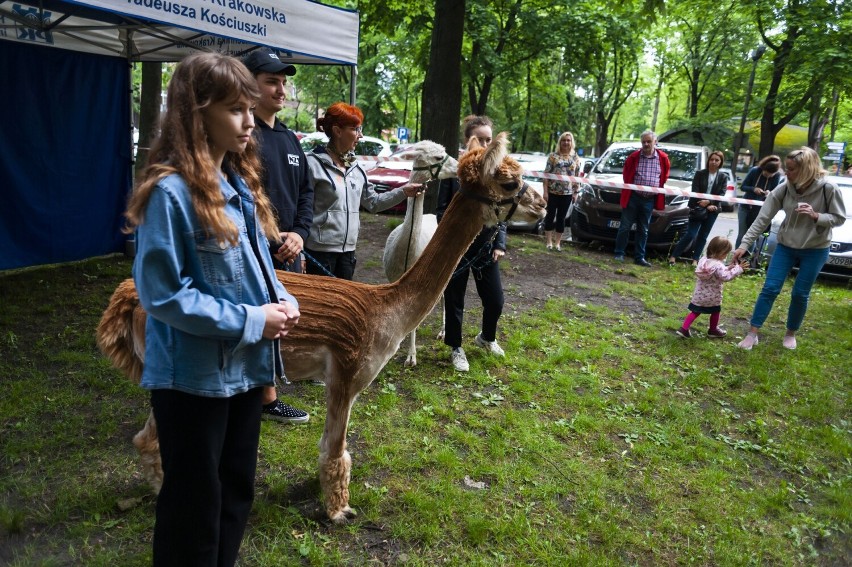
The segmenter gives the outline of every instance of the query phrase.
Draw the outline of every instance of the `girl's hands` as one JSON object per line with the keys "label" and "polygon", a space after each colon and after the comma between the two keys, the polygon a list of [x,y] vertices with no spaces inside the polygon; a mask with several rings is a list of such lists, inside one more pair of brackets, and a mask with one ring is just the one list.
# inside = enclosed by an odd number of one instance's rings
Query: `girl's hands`
{"label": "girl's hands", "polygon": [[492,252],[492,256],[493,262],[497,263],[501,259],[505,256],[505,251],[503,250],[498,249],[494,248]]}
{"label": "girl's hands", "polygon": [[263,305],[262,308],[266,316],[263,337],[270,340],[278,339],[284,337],[298,322],[300,316],[300,312],[294,305],[287,301],[282,301],[281,303],[273,304],[272,303]]}

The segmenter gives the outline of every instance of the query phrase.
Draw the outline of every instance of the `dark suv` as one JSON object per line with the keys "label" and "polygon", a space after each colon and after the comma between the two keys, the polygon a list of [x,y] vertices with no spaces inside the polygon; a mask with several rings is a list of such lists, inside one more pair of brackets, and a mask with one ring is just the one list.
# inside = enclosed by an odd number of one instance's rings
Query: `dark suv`
{"label": "dark suv", "polygon": [[[571,220],[572,239],[579,242],[596,240],[614,243],[619,228],[621,213],[620,201],[621,189],[609,187],[599,182],[610,182],[623,183],[622,170],[627,157],[634,151],[641,149],[640,142],[619,142],[611,145],[588,174],[589,181],[581,186],[580,195],[575,203]],[[688,224],[688,198],[682,195],[666,196],[666,208],[661,211],[653,210],[649,231],[647,247],[657,249],[667,249],[684,232]],[[660,143],[657,147],[669,156],[671,167],[666,187],[689,190],[695,173],[707,167],[709,152],[708,147]],[[630,243],[634,241],[634,232],[630,231]]]}

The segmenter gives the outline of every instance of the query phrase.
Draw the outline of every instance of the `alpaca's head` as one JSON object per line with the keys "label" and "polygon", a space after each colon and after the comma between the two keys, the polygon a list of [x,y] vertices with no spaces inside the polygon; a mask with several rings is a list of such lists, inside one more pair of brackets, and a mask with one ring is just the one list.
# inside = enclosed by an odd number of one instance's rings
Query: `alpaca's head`
{"label": "alpaca's head", "polygon": [[475,199],[489,206],[483,207],[484,224],[491,225],[504,219],[514,207],[512,218],[531,222],[544,217],[546,204],[543,198],[529,186],[523,191],[524,183],[522,179],[523,169],[519,163],[508,155],[508,140],[506,132],[500,132],[487,147],[482,147],[477,138],[472,137],[465,153],[459,160],[458,175],[463,192],[475,195]]}
{"label": "alpaca's head", "polygon": [[429,140],[422,140],[400,154],[400,158],[413,160],[410,182],[415,183],[425,183],[432,180],[456,177],[458,165],[457,160],[448,155],[443,146]]}

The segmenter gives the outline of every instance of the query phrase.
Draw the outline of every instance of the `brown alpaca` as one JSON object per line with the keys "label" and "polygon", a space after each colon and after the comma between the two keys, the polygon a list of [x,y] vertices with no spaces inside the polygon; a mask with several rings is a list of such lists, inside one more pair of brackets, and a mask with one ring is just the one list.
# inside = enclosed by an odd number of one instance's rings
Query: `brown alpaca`
{"label": "brown alpaca", "polygon": [[[502,132],[487,149],[480,148],[475,137],[459,164],[459,176],[462,188],[447,210],[434,236],[416,263],[396,283],[373,285],[325,277],[277,272],[278,278],[298,300],[301,314],[300,322],[281,342],[288,380],[320,379],[326,383],[327,412],[319,459],[320,477],[326,511],[332,522],[340,523],[356,514],[348,505],[351,458],[346,448],[346,436],[351,407],[358,394],[368,386],[398,349],[403,338],[415,329],[429,313],[446,286],[458,262],[484,224],[493,225],[514,210],[514,216],[530,221],[543,218],[545,202],[533,191],[520,192],[522,167],[506,154],[507,136]],[[146,314],[139,305],[133,281],[128,279],[118,286],[97,329],[98,345],[109,359],[137,383],[141,374]],[[162,479],[155,421],[152,414],[133,441],[141,455],[145,477],[157,491]]]}

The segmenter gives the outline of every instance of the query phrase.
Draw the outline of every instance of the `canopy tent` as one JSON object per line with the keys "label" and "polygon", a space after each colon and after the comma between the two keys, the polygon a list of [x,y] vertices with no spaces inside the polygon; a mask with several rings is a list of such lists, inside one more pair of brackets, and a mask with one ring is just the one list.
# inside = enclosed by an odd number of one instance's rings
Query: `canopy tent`
{"label": "canopy tent", "polygon": [[354,67],[357,61],[359,15],[355,12],[300,0],[59,0],[0,0],[0,99],[5,103],[0,124],[0,193],[5,204],[0,209],[0,269],[75,260],[125,249],[121,217],[131,183],[132,158],[129,137],[131,122],[129,61],[177,61],[195,50],[212,51],[239,56],[261,44],[277,51],[281,59],[296,64],[342,64]]}

